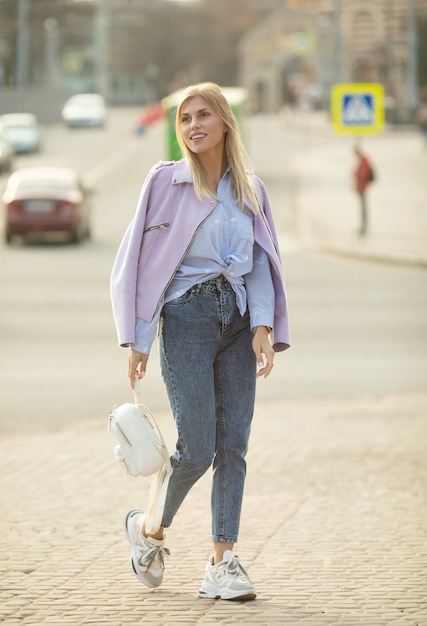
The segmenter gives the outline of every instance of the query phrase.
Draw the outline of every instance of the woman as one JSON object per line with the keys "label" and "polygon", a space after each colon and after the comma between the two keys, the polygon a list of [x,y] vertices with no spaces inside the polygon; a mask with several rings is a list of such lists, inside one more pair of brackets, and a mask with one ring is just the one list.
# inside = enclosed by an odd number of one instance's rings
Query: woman
{"label": "woman", "polygon": [[145,376],[152,341],[159,326],[161,368],[178,434],[176,449],[171,458],[173,471],[168,487],[161,529],[149,536],[144,527],[145,514],[139,510],[130,510],[125,519],[126,532],[132,547],[131,560],[134,573],[148,587],[159,587],[163,578],[165,548],[164,529],[169,527],[183,500],[196,481],[212,466],[213,474],[211,503],[213,554],[206,566],[205,577],[199,592],[200,597],[243,600],[256,598],[255,588],[232,550],[238,534],[246,469],[245,458],[254,406],[256,377],[269,376],[273,366],[274,352],[284,350],[289,346],[289,338],[285,290],[276,234],[266,190],[261,181],[245,170],[245,157],[236,120],[228,102],[216,84],[205,83],[187,88],[177,109],[176,133],[184,158],[177,162],[160,162],[152,168],[143,186],[135,216],[128,228],[118,251],[112,274],[112,302],[120,346],[130,346],[128,372],[132,389],[136,378]]}

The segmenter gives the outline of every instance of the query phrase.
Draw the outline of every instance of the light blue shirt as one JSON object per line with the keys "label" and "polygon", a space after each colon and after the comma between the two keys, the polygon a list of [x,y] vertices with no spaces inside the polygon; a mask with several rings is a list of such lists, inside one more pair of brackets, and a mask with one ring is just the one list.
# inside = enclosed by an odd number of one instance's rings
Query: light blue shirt
{"label": "light blue shirt", "polygon": [[135,342],[131,347],[141,353],[149,354],[156,334],[161,311],[163,304],[178,298],[196,284],[205,282],[221,274],[229,281],[235,293],[237,306],[241,315],[249,308],[251,329],[257,326],[273,327],[275,295],[267,253],[258,245],[254,243],[253,222],[252,211],[242,211],[232,195],[230,175],[228,169],[219,183],[217,194],[219,201],[215,208],[198,229],[188,250],[161,301],[151,322],[137,318],[136,325]]}

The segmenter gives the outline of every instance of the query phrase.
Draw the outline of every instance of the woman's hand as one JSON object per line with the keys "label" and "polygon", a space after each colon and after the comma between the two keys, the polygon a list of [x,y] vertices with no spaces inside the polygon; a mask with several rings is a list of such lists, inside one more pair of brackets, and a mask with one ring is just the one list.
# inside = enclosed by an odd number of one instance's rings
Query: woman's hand
{"label": "woman's hand", "polygon": [[257,378],[263,376],[267,378],[273,368],[274,352],[269,337],[271,330],[268,326],[256,326],[254,330],[254,336],[252,341],[252,345],[257,361],[258,367]]}
{"label": "woman's hand", "polygon": [[131,389],[134,389],[135,383],[135,377],[141,379],[145,376],[148,359],[149,355],[131,349],[129,353],[128,364],[128,377],[129,375]]}

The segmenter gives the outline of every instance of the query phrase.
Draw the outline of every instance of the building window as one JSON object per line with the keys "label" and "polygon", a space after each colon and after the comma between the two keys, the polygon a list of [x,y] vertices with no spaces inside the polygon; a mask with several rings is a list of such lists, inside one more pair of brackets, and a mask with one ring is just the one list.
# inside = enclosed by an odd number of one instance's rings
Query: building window
{"label": "building window", "polygon": [[373,47],[375,47],[376,40],[374,24],[374,21],[370,12],[363,11],[354,14],[353,23],[353,51],[355,57],[366,56]]}

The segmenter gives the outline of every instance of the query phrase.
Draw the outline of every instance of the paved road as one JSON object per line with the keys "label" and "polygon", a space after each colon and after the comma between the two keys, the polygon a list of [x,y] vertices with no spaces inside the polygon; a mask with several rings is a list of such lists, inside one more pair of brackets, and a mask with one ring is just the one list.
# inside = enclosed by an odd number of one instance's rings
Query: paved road
{"label": "paved road", "polygon": [[[248,463],[249,471],[238,553],[255,582],[259,596],[255,602],[244,604],[198,600],[196,594],[209,552],[209,477],[202,479],[189,496],[167,537],[171,553],[163,587],[148,591],[132,576],[127,561],[128,546],[121,528],[123,514],[129,507],[145,505],[148,481],[127,479],[113,461],[111,436],[106,433],[105,414],[112,403],[128,396],[126,380],[118,382],[124,356],[115,348],[108,301],[108,273],[119,237],[131,214],[143,175],[155,157],[159,129],[141,141],[127,134],[125,116],[119,115],[110,132],[119,139],[120,155],[112,149],[107,136],[94,143],[98,161],[95,169],[89,150],[81,152],[82,165],[98,185],[94,243],[80,247],[19,247],[1,251],[1,366],[2,419],[0,493],[0,619],[5,624],[103,624],[273,624],[427,626],[426,579],[426,430],[425,269],[413,266],[387,265],[321,254],[305,247],[320,243],[304,237],[304,247],[293,237],[293,227],[308,214],[310,186],[301,181],[319,161],[313,156],[306,169],[290,156],[301,140],[300,131],[270,119],[260,119],[250,128],[258,173],[267,181],[278,216],[293,313],[293,348],[279,360],[274,375],[260,389]],[[155,410],[171,448],[176,433],[161,398]],[[79,149],[78,134],[65,137],[63,129],[56,128],[50,154],[58,141],[72,141],[69,156]],[[312,155],[326,152],[322,132],[310,135]],[[160,391],[153,354],[149,393],[155,402]],[[298,220],[285,208],[292,194]],[[360,243],[352,241],[355,254]]]}
{"label": "paved road", "polygon": [[[109,274],[120,238],[133,212],[142,179],[153,162],[163,156],[163,137],[159,126],[143,138],[131,136],[132,111],[120,110],[112,119],[109,133],[77,131],[54,127],[46,137],[46,154],[29,159],[48,163],[55,159],[78,167],[96,189],[93,243],[82,246],[38,246],[1,248],[0,281],[2,304],[0,308],[0,373],[3,415],[0,421],[0,432],[54,428],[85,419],[96,419],[108,407],[129,394],[125,374],[126,351],[117,349],[108,292]],[[307,212],[309,184],[307,171],[299,172],[301,179],[295,194],[295,154],[299,159],[301,138],[298,128],[289,128],[273,117],[256,117],[248,128],[248,137],[257,170],[269,187],[279,229],[291,304],[292,350],[277,357],[274,376],[257,387],[259,402],[289,398],[348,396],[363,393],[417,392],[426,388],[427,356],[427,303],[426,274],[422,268],[362,263],[356,259],[321,254],[301,246],[295,235],[295,226]],[[144,388],[146,402],[156,411],[167,409],[167,400],[159,373],[157,351],[154,347]],[[311,151],[315,154],[314,136],[310,141]],[[89,136],[90,144],[81,143]],[[298,207],[298,216],[291,211]]]}

